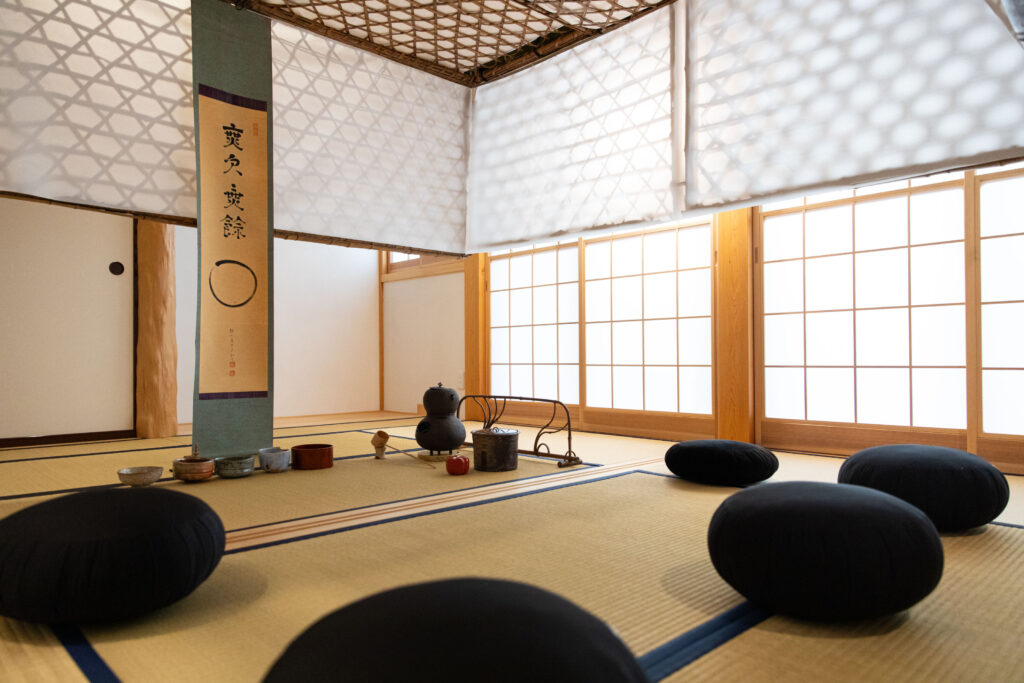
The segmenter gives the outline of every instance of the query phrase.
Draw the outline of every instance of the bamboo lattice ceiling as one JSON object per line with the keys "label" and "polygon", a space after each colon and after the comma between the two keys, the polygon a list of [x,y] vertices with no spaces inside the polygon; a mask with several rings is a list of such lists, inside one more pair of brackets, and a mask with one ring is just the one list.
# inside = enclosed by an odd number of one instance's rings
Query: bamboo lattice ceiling
{"label": "bamboo lattice ceiling", "polygon": [[473,2],[443,2],[425,0],[224,0],[232,4],[366,50],[460,84],[472,86],[498,79],[589,39],[612,30],[674,0],[582,0],[578,1],[516,0],[480,0]]}

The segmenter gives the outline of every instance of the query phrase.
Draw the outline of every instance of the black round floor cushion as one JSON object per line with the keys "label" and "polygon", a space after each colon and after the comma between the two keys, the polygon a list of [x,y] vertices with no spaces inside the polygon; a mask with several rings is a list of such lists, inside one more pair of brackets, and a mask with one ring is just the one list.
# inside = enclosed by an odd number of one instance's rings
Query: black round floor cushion
{"label": "black round floor cushion", "polygon": [[359,681],[515,682],[530,681],[589,682],[594,681],[627,682],[647,680],[632,653],[604,622],[560,596],[533,586],[506,580],[458,578],[406,586],[378,593],[326,615],[297,637],[272,666],[265,681],[282,683],[344,680]]}
{"label": "black round floor cushion", "polygon": [[1005,476],[981,457],[964,451],[943,447],[912,444],[896,444],[871,447],[850,456],[841,466],[838,477],[839,482],[871,487],[899,497],[924,511],[940,531],[961,531],[987,524],[1002,512],[1009,500],[1009,488]]}
{"label": "black round floor cushion", "polygon": [[669,470],[681,478],[696,483],[725,486],[744,486],[765,480],[772,476],[778,469],[778,459],[772,452],[758,445],[737,441],[718,439],[683,441],[672,446],[666,451],[665,462]]}
{"label": "black round floor cushion", "polygon": [[0,520],[0,615],[29,621],[49,623],[84,623],[109,621],[140,616],[184,598],[209,576],[219,562],[225,548],[225,532],[220,518],[206,503],[194,496],[161,488],[91,490],[53,499],[24,509]]}
{"label": "black round floor cushion", "polygon": [[712,563],[722,578],[751,602],[772,612],[810,620],[848,620],[880,617],[907,609],[929,594],[939,582],[943,567],[943,549],[936,528],[923,512],[896,497],[867,487],[816,482],[779,482],[750,487],[727,498],[713,515],[708,532],[708,545]]}

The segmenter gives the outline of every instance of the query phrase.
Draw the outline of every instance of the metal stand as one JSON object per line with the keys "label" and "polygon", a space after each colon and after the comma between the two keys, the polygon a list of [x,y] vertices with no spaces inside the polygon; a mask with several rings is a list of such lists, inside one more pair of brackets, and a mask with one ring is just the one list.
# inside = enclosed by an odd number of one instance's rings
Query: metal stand
{"label": "metal stand", "polygon": [[[545,425],[540,428],[536,436],[532,450],[519,449],[520,453],[536,455],[551,455],[550,447],[540,439],[546,434],[556,434],[564,430],[567,434],[568,449],[565,454],[560,456],[558,467],[567,467],[582,464],[582,460],[573,452],[571,443],[572,437],[571,420],[567,405],[557,400],[530,397],[487,395],[466,395],[461,398],[455,412],[457,417],[463,402],[471,398],[484,414],[484,429],[489,429],[502,417],[508,400],[550,403],[552,407],[552,414]],[[551,428],[558,413],[559,406],[564,414],[564,424],[556,428]]]}

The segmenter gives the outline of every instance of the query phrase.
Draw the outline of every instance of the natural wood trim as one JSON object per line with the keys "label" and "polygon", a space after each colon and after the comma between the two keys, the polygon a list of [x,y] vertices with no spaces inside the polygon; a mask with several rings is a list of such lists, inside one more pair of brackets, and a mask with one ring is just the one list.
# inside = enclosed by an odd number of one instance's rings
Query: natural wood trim
{"label": "natural wood trim", "polygon": [[0,449],[72,443],[100,441],[111,441],[133,439],[137,438],[135,429],[98,432],[60,434],[31,437],[13,437],[0,439]]}
{"label": "natural wood trim", "polygon": [[716,438],[715,417],[675,413],[669,413],[583,407],[581,411],[580,429],[593,432],[634,436],[672,441],[699,439]]}
{"label": "natural wood trim", "polygon": [[454,273],[464,273],[466,258],[455,258],[450,260],[446,260],[424,265],[418,265],[382,273],[381,282],[389,282]]}
{"label": "natural wood trim", "polygon": [[965,430],[922,428],[848,423],[793,421],[765,418],[762,422],[762,436],[761,445],[772,449],[831,454],[849,455],[868,447],[894,443],[912,443],[950,447],[965,450],[967,445]]}
{"label": "natural wood trim", "polygon": [[714,250],[713,271],[714,275],[712,320],[713,328],[713,401],[717,438],[751,442],[755,439],[753,324],[753,273],[752,209],[740,209],[716,214],[712,222]]}
{"label": "natural wood trim", "polygon": [[754,207],[751,215],[752,253],[752,305],[754,322],[753,326],[754,340],[753,348],[754,356],[753,390],[754,408],[753,418],[754,426],[754,443],[761,444],[763,440],[762,427],[765,407],[764,384],[765,368],[764,351],[763,270],[763,260],[761,256],[763,249],[763,233],[764,215],[759,207]]}
{"label": "natural wood trim", "polygon": [[976,450],[972,451],[986,459],[1001,471],[1008,474],[1024,475],[1024,437],[1017,437],[1013,438],[985,435],[978,435]]}
{"label": "natural wood trim", "polygon": [[[375,43],[371,40],[358,38],[342,31],[330,28],[321,22],[309,20],[299,16],[286,6],[281,6],[262,0],[249,0],[248,9],[268,17],[303,29],[331,39],[375,54],[457,84],[470,87],[478,81],[474,76],[456,71]],[[231,4],[236,4],[237,0],[222,0]]]}
{"label": "natural wood trim", "polygon": [[68,201],[51,199],[22,193],[0,190],[0,197],[40,203],[82,210],[92,211],[111,215],[167,223],[195,228],[198,222],[195,218],[177,216],[132,210],[125,210]]}
{"label": "natural wood trim", "polygon": [[898,197],[908,193],[912,195],[948,189],[954,189],[963,186],[963,180],[958,179],[936,183],[889,190],[882,192],[840,198],[777,209],[763,211],[763,216],[772,217],[788,214],[802,212],[806,210],[815,210],[867,202],[882,199]]}
{"label": "natural wood trim", "polygon": [[136,343],[136,430],[139,438],[157,438],[177,435],[177,352],[175,328],[175,248],[173,227],[161,222],[145,220],[136,223],[138,290],[138,329]]}
{"label": "natural wood trim", "polygon": [[[983,183],[991,180],[997,180],[1024,175],[1024,169],[1018,168],[1013,169],[1008,169],[1000,171],[988,173],[976,173],[976,175]],[[1018,160],[1004,162],[1007,163],[1016,163],[1024,161],[1024,159],[1016,159]]]}
{"label": "natural wood trim", "polygon": [[[384,272],[391,273],[401,270],[411,268],[418,268],[424,266],[442,262],[448,262],[463,255],[458,255],[434,253],[421,253],[417,250],[409,249],[401,250],[391,249],[386,252],[384,262]],[[405,253],[410,255],[410,259],[402,261],[394,261],[390,258],[392,253]]]}
{"label": "natural wood trim", "polygon": [[965,275],[965,293],[966,411],[966,451],[978,453],[978,438],[981,430],[981,315],[980,266],[980,207],[979,196],[980,184],[976,175],[972,170],[965,175],[964,209],[965,230],[964,241]]}
{"label": "natural wood trim", "polygon": [[384,320],[384,284],[383,277],[385,270],[385,264],[387,257],[387,251],[378,251],[377,257],[378,287],[378,361],[379,383],[379,410],[384,410],[385,392],[384,340],[385,331]]}
{"label": "natural wood trim", "polygon": [[586,326],[585,271],[585,242],[580,237],[577,241],[577,272],[578,294],[578,328],[577,332],[578,340],[578,398],[581,404],[586,404],[587,390],[586,369],[587,365],[586,350],[586,337],[585,330]]}
{"label": "natural wood trim", "polygon": [[[486,254],[474,254],[463,261],[465,277],[464,283],[465,301],[465,365],[464,386],[466,394],[487,394],[489,390],[490,347],[489,342],[489,261]],[[482,420],[482,411],[473,402],[467,402],[465,410],[466,419]]]}
{"label": "natural wood trim", "polygon": [[[712,416],[582,407],[578,405],[567,405],[574,431],[580,431],[675,441],[714,438],[715,434],[715,422]],[[539,426],[545,424],[551,416],[552,409],[551,404],[509,400],[499,425],[513,424]],[[552,426],[556,427],[562,424],[562,411],[558,410]]]}
{"label": "natural wood trim", "polygon": [[[496,424],[526,424],[536,426],[545,424],[551,416],[553,404],[537,402],[519,401],[508,401],[501,419]],[[566,405],[574,430],[581,428],[581,409],[579,405]],[[557,412],[553,426],[561,425],[564,413],[560,409],[554,408]]]}
{"label": "natural wood trim", "polygon": [[[118,209],[68,201],[50,199],[22,193],[0,190],[0,197],[29,201],[138,219],[147,220],[186,227],[197,228],[197,219],[193,217],[154,213],[142,211]],[[446,251],[407,247],[400,245],[279,229],[274,229],[273,234],[274,238],[337,246],[406,252],[455,258],[464,258],[465,254]]]}
{"label": "natural wood trim", "polygon": [[364,240],[300,232],[281,229],[275,229],[273,233],[275,238],[300,241],[344,247],[409,252],[437,255],[449,257],[461,257],[465,254],[437,250],[421,249],[414,249],[400,245]]}

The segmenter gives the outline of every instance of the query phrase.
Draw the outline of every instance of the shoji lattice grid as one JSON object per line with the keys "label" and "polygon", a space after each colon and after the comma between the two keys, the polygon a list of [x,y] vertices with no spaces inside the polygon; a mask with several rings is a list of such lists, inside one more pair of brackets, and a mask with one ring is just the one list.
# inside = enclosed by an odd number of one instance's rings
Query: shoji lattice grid
{"label": "shoji lattice grid", "polygon": [[711,229],[708,224],[587,242],[585,257],[585,297],[586,405],[591,407],[702,414],[712,414],[712,310]]}
{"label": "shoji lattice grid", "polygon": [[763,231],[764,414],[767,418],[948,428],[966,428],[966,337],[964,188],[961,173],[815,196],[776,213],[777,206],[766,206]]}
{"label": "shoji lattice grid", "polygon": [[1024,171],[999,172],[996,168],[994,173],[980,178],[979,199],[980,220],[982,416],[982,430],[987,433],[1024,435],[1024,345],[1021,341],[1024,337]]}
{"label": "shoji lattice grid", "polygon": [[283,24],[273,24],[273,51],[275,90],[275,222],[280,229],[353,238],[382,243],[462,253],[464,247],[466,159],[465,136],[469,90],[420,71]]}
{"label": "shoji lattice grid", "polygon": [[478,250],[589,228],[666,217],[672,208],[672,176],[671,8],[665,8],[511,77],[475,89],[470,169],[469,249]]}
{"label": "shoji lattice grid", "polygon": [[567,244],[493,255],[490,268],[490,322],[491,394],[556,399],[568,404],[579,404],[579,301],[578,246],[575,240]]}
{"label": "shoji lattice grid", "polygon": [[917,174],[1024,155],[1024,53],[985,2],[957,0],[858,0],[775,1],[753,0],[695,0],[690,3],[687,177],[687,207],[709,207],[839,183],[850,186],[875,179]]}

